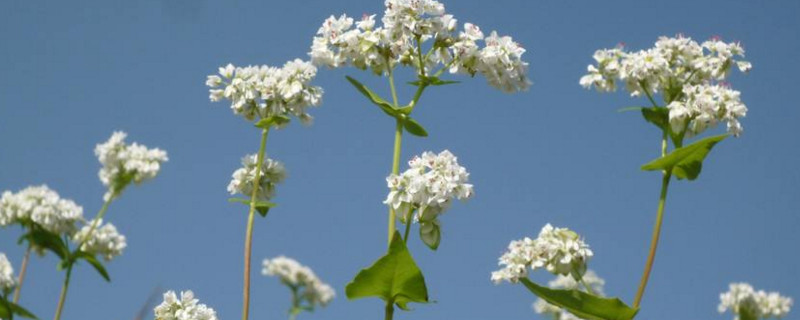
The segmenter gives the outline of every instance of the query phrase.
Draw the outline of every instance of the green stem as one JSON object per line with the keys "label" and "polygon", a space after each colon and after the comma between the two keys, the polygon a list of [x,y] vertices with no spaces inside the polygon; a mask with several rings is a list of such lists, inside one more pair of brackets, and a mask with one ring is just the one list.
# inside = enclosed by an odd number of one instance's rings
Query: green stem
{"label": "green stem", "polygon": [[407,244],[408,239],[410,231],[411,223],[412,225],[411,217],[413,213],[413,210],[409,209],[409,211],[407,212],[405,217],[406,225],[403,238],[405,243]]}
{"label": "green stem", "polygon": [[[392,168],[392,174],[397,175],[399,172],[399,166],[401,150],[402,140],[402,136],[403,128],[401,120],[398,119],[396,123],[393,157]],[[388,244],[391,244],[391,241],[396,230],[395,221],[396,223],[396,214],[394,208],[390,204],[389,209],[388,234]]]}
{"label": "green stem", "polygon": [[393,318],[394,308],[393,304],[395,304],[391,301],[387,301],[385,309],[385,320],[392,320]]}
{"label": "green stem", "polygon": [[[657,248],[660,235],[660,231],[662,226],[663,216],[668,188],[671,177],[671,171],[664,170],[662,176],[662,182],[658,206],[656,219],[653,231],[649,253],[636,295],[634,302],[634,308],[639,308],[653,265]],[[665,130],[662,139],[662,157],[666,155],[667,147],[667,135]]]}
{"label": "green stem", "polygon": [[595,295],[595,293],[593,289],[587,284],[585,280],[581,277],[580,280],[580,282],[585,288],[589,294]]}
{"label": "green stem", "polygon": [[393,101],[393,105],[395,108],[398,107],[398,102],[397,93],[394,81],[393,72],[393,68],[390,64],[388,71],[388,75],[390,86],[391,93]]}
{"label": "green stem", "polygon": [[640,86],[645,93],[647,97],[653,105],[654,107],[658,108],[658,106],[653,97],[649,91],[646,87],[646,83],[645,81],[641,81],[639,82]]}
{"label": "green stem", "polygon": [[289,320],[295,320],[301,311],[299,298],[298,297],[298,288],[293,286],[289,286],[292,291],[292,307],[290,308],[289,315]]}
{"label": "green stem", "polygon": [[111,194],[104,202],[98,213],[93,220],[89,230],[75,249],[70,255],[65,279],[60,296],[55,317],[55,320],[61,319],[60,318],[66,298],[71,277],[71,273],[75,262],[73,258],[81,249],[83,245],[89,240],[92,234],[96,229],[99,221],[103,218],[107,211],[111,202],[115,199],[115,194]]}
{"label": "green stem", "polygon": [[261,165],[264,159],[269,128],[264,128],[262,131],[259,151],[257,157],[257,168],[255,178],[253,182],[253,189],[251,195],[246,234],[244,252],[244,270],[243,293],[243,297],[242,320],[247,320],[249,316],[250,288],[251,252],[253,228],[256,208],[256,198],[260,187],[261,171]]}
{"label": "green stem", "polygon": [[71,275],[74,264],[71,262],[67,268],[66,275],[61,291],[59,300],[54,318],[54,320],[60,320],[62,312],[65,302],[71,277]]}
{"label": "green stem", "polygon": [[421,77],[424,78],[426,74],[425,75],[425,70],[424,63],[421,50],[420,36],[417,36],[416,39],[417,50],[417,54],[419,62],[419,69]]}
{"label": "green stem", "polygon": [[27,249],[23,258],[18,277],[17,283],[14,291],[13,300],[14,304],[18,303],[20,297],[21,291],[22,286],[24,281],[29,260],[32,247],[30,244]]}

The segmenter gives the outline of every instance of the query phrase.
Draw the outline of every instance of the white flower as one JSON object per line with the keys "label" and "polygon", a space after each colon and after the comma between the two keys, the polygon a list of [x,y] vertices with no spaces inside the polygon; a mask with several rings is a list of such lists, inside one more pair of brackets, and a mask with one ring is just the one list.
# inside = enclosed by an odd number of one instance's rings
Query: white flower
{"label": "white flower", "polygon": [[96,146],[95,153],[102,166],[99,172],[100,181],[109,189],[104,196],[105,201],[118,197],[124,188],[131,182],[138,184],[154,178],[160,170],[162,163],[168,161],[167,153],[159,148],[150,149],[135,142],[129,145],[125,143],[126,133],[117,131],[112,134],[109,140]]}
{"label": "white flower", "polygon": [[499,265],[504,267],[492,273],[491,280],[497,284],[505,280],[515,284],[521,278],[527,277],[529,268],[533,270],[543,268],[554,274],[561,275],[571,275],[575,278],[579,278],[586,272],[587,264],[593,253],[585,242],[575,232],[565,228],[555,228],[548,224],[542,228],[539,236],[535,239],[525,238],[521,240],[512,241],[508,247],[508,251],[499,258]]}
{"label": "white flower", "polygon": [[279,256],[272,259],[265,259],[263,262],[262,274],[268,276],[277,276],[286,285],[295,290],[302,290],[298,292],[299,298],[306,301],[312,308],[317,305],[326,306],[335,296],[335,292],[332,287],[322,282],[309,267],[304,266],[295,260],[284,256]]}
{"label": "white flower", "polygon": [[[557,306],[551,304],[540,298],[532,305],[536,313],[548,316],[554,320],[579,320],[580,318]],[[557,278],[549,282],[549,287],[555,289],[576,289],[582,291],[586,291],[582,283],[580,283],[570,276],[559,275]],[[583,275],[582,279],[591,289],[594,294],[604,296],[603,289],[605,282],[602,278],[598,277],[594,271],[589,270]]]}
{"label": "white flower", "polygon": [[155,316],[155,320],[217,320],[216,312],[212,309],[203,304],[198,304],[198,299],[195,299],[192,291],[183,291],[179,300],[174,291],[169,291],[164,294],[164,301],[154,309]]}
{"label": "white flower", "polygon": [[[363,70],[369,69],[381,76],[397,65],[409,65],[430,76],[439,65],[453,73],[482,74],[491,85],[508,93],[525,90],[531,85],[526,75],[528,63],[521,60],[524,49],[508,36],[499,36],[494,31],[487,38],[475,24],[465,23],[463,31],[457,33],[457,19],[446,13],[443,3],[433,0],[385,0],[385,15],[381,18],[382,26],[375,27],[375,15],[364,15],[361,21],[354,23],[353,19],[343,15],[338,18],[332,16],[325,20],[313,40],[309,54],[314,64],[334,68],[350,65]],[[484,40],[485,46],[481,48],[478,42]],[[422,49],[423,45],[429,47],[428,51]]]}
{"label": "white flower", "polygon": [[[242,168],[237,169],[232,175],[232,179],[227,188],[228,192],[232,195],[238,193],[248,197],[252,196],[253,185],[258,169],[257,160],[257,153],[243,157],[242,162]],[[274,196],[275,190],[275,185],[282,182],[286,176],[285,168],[281,162],[265,157],[260,167],[261,173],[258,193],[255,199],[262,200],[269,200]]]}
{"label": "white flower", "polygon": [[310,123],[312,118],[307,112],[308,107],[318,106],[321,102],[323,92],[322,88],[310,85],[317,72],[316,67],[310,63],[298,59],[286,62],[282,68],[278,68],[264,65],[260,66],[236,67],[230,64],[219,69],[220,75],[209,75],[205,84],[210,87],[210,101],[218,101],[228,99],[235,114],[243,116],[248,120],[273,116],[288,116],[293,115],[305,123]]}
{"label": "white flower", "polygon": [[13,273],[14,273],[13,268],[10,262],[4,253],[0,252],[0,294],[11,289],[16,286],[16,280]]}
{"label": "white flower", "polygon": [[745,116],[747,109],[739,99],[739,92],[720,84],[726,79],[734,65],[742,72],[747,72],[753,67],[749,62],[737,59],[744,56],[744,50],[738,42],[725,43],[716,38],[700,44],[687,37],[678,36],[673,38],[660,37],[653,48],[634,52],[626,52],[619,48],[607,50],[598,50],[593,57],[597,64],[587,66],[587,74],[580,79],[580,84],[587,89],[593,87],[601,92],[616,91],[616,80],[623,81],[631,96],[652,95],[661,93],[670,111],[670,123],[675,134],[686,132],[690,137],[696,135],[720,121],[727,121],[728,131],[737,137],[743,131],[738,119]]}
{"label": "white flower", "polygon": [[47,231],[60,235],[69,235],[74,232],[76,228],[75,223],[83,218],[83,208],[71,200],[61,199],[58,193],[50,189],[45,185],[28,187],[16,193],[5,191],[0,198],[0,226],[6,226],[12,224],[20,224],[27,227],[31,222]]}
{"label": "white flower", "polygon": [[72,241],[78,244],[82,244],[80,250],[93,255],[101,255],[106,261],[110,261],[115,257],[121,255],[122,251],[127,246],[125,236],[119,233],[114,225],[110,223],[103,225],[102,218],[96,222],[96,227],[87,238],[89,232],[93,221],[89,221],[85,226],[72,237]]}
{"label": "white flower", "polygon": [[437,154],[430,152],[425,152],[409,161],[410,168],[399,175],[390,175],[386,180],[390,190],[384,203],[401,212],[406,212],[410,210],[417,210],[414,220],[424,222],[433,221],[451,205],[453,199],[469,199],[473,194],[473,185],[468,183],[469,175],[465,168],[459,165],[455,156],[448,149]]}
{"label": "white flower", "polygon": [[728,292],[720,294],[720,303],[717,310],[721,313],[729,310],[735,314],[735,320],[742,318],[742,314],[748,315],[752,318],[756,319],[779,318],[786,316],[792,307],[793,301],[791,298],[782,296],[777,292],[766,292],[762,290],[755,291],[752,286],[746,283],[730,283]]}

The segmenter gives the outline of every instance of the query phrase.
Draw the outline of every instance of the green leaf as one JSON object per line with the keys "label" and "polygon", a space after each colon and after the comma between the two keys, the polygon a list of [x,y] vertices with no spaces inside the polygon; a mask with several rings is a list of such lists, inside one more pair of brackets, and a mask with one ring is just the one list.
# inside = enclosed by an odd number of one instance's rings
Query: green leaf
{"label": "green leaf", "polygon": [[[38,319],[34,314],[22,307],[12,302],[8,302],[9,305],[13,313],[25,318],[38,320]],[[1,310],[0,314],[2,314]]]}
{"label": "green leaf", "polygon": [[0,319],[7,319],[11,318],[11,311],[10,302],[6,301],[3,297],[0,297]]}
{"label": "green leaf", "polygon": [[403,123],[403,125],[406,131],[414,135],[422,137],[427,137],[428,135],[427,131],[415,120],[409,117],[407,117]]}
{"label": "green leaf", "polygon": [[[255,201],[255,207],[256,209],[262,217],[266,216],[270,208],[277,206],[277,204],[267,201]],[[251,201],[247,199],[237,198],[229,198],[228,201],[233,202],[242,203],[249,206]]]}
{"label": "green leaf", "polygon": [[642,170],[650,171],[659,170],[666,170],[671,172],[680,179],[695,180],[701,172],[703,160],[714,146],[716,144],[726,138],[728,134],[709,137],[698,141],[684,147],[674,149],[673,151],[665,156],[650,162],[642,166]]}
{"label": "green leaf", "polygon": [[575,315],[583,319],[592,320],[629,320],[633,318],[639,310],[630,307],[617,298],[604,298],[580,291],[574,289],[570,290],[552,289],[535,284],[525,277],[519,280],[533,293],[549,303],[568,310]]}
{"label": "green leaf", "polygon": [[440,225],[438,219],[431,221],[420,221],[420,225],[419,229],[420,237],[425,244],[432,250],[437,250],[441,240],[441,230]]}
{"label": "green leaf", "polygon": [[652,107],[654,108],[642,108],[641,112],[646,121],[651,123],[655,125],[659,128],[663,130],[669,130],[669,112],[667,108],[658,107],[658,108]]}
{"label": "green leaf", "polygon": [[431,85],[434,86],[438,86],[461,83],[459,82],[461,81],[444,80],[439,79],[441,78],[436,77],[424,77],[419,80],[407,83],[414,86],[427,86]]}
{"label": "green leaf", "polygon": [[93,266],[96,271],[108,282],[111,282],[110,277],[108,273],[101,262],[97,260],[95,256],[91,254],[82,251],[78,253],[78,259],[83,259]]}
{"label": "green leaf", "polygon": [[55,234],[39,228],[35,228],[22,237],[30,242],[29,243],[35,246],[43,248],[53,252],[55,254],[62,260],[69,256],[70,252],[66,244],[62,238]]}
{"label": "green leaf", "polygon": [[378,297],[388,302],[397,304],[402,309],[406,310],[409,302],[428,303],[428,295],[423,274],[415,263],[399,233],[395,232],[390,245],[388,253],[379,259],[371,266],[360,271],[356,276],[346,287],[346,296],[350,299],[355,299],[367,297]]}
{"label": "green leaf", "polygon": [[617,112],[621,113],[625,112],[634,111],[640,111],[643,109],[645,109],[645,107],[642,107],[635,106],[631,107],[626,107],[618,109]]}
{"label": "green leaf", "polygon": [[279,127],[286,124],[290,122],[290,118],[286,116],[280,115],[275,115],[259,120],[254,126],[264,129],[268,129],[273,126]]}
{"label": "green leaf", "polygon": [[364,85],[350,76],[346,76],[347,80],[363,95],[368,98],[371,102],[380,108],[384,112],[388,115],[396,118],[399,117],[398,111],[388,102],[373,92],[368,88]]}

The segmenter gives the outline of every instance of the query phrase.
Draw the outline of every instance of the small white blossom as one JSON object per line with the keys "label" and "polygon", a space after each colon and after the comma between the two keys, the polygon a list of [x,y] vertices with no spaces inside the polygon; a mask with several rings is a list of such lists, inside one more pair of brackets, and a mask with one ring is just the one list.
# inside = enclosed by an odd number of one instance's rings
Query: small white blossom
{"label": "small white blossom", "polygon": [[7,226],[11,224],[19,224],[27,227],[32,223],[50,232],[60,235],[69,235],[76,230],[75,223],[83,218],[83,208],[71,200],[60,198],[58,193],[50,189],[45,185],[28,187],[16,193],[5,191],[0,198],[0,226]]}
{"label": "small white blossom", "polygon": [[317,305],[326,306],[335,296],[335,292],[332,287],[320,280],[310,268],[302,265],[295,260],[284,256],[279,256],[272,259],[265,259],[263,262],[262,274],[268,276],[276,276],[286,285],[295,290],[299,290],[298,295],[299,298],[309,303],[312,308]]}
{"label": "small white blossom", "polygon": [[[436,0],[385,0],[385,13],[381,19],[383,26],[375,27],[375,15],[364,15],[361,21],[356,22],[345,15],[338,17],[332,16],[325,20],[313,40],[309,54],[313,64],[335,68],[350,65],[363,70],[369,69],[379,75],[385,74],[397,65],[409,65],[430,76],[439,65],[451,73],[480,74],[486,77],[489,84],[505,92],[514,92],[528,89],[531,83],[527,76],[528,63],[520,59],[525,50],[509,36],[499,36],[493,31],[487,38],[475,24],[465,23],[463,31],[457,32],[457,19],[446,13],[444,5]],[[422,47],[427,42],[433,42],[427,54]],[[481,39],[485,45],[479,46]]]}
{"label": "small white blossom", "polygon": [[16,286],[16,280],[14,276],[14,271],[12,266],[10,262],[4,253],[0,252],[0,294],[11,289]]}
{"label": "small white blossom", "polygon": [[163,296],[163,302],[154,309],[155,316],[155,320],[217,320],[216,312],[204,304],[198,304],[199,300],[195,299],[192,291],[182,291],[179,300],[174,291],[168,291]]}
{"label": "small white blossom", "polygon": [[150,149],[137,143],[125,144],[126,133],[117,131],[112,134],[109,140],[96,146],[95,154],[102,165],[98,175],[101,181],[108,189],[104,197],[105,201],[118,197],[122,191],[131,182],[138,184],[154,178],[160,170],[162,163],[168,161],[167,152],[157,148]]}
{"label": "small white blossom", "polygon": [[[579,320],[580,318],[557,306],[551,304],[540,298],[532,305],[536,313],[545,315],[554,320]],[[557,278],[549,282],[549,287],[555,289],[576,289],[582,291],[586,291],[583,285],[570,276],[559,275]],[[594,271],[589,270],[583,275],[582,279],[591,289],[594,294],[604,296],[603,287],[605,282],[602,278],[598,277]]]}
{"label": "small white blossom", "polygon": [[306,109],[320,104],[323,92],[322,88],[310,84],[317,72],[316,67],[310,63],[298,59],[286,62],[282,68],[263,65],[259,66],[235,67],[230,64],[220,68],[219,75],[209,75],[205,84],[210,87],[210,100],[215,102],[224,99],[230,100],[232,109],[236,115],[240,115],[249,120],[274,116],[288,116],[293,115],[305,123],[310,123],[312,118]]}
{"label": "small white blossom", "polygon": [[91,229],[92,221],[87,222],[85,226],[72,237],[72,241],[78,244],[82,244],[81,251],[89,253],[93,255],[101,255],[106,261],[110,261],[115,257],[121,255],[123,250],[127,246],[125,236],[119,233],[114,225],[110,223],[103,224],[102,219],[96,222],[96,228],[92,231],[90,236],[87,235]]}
{"label": "small white blossom", "polygon": [[473,185],[468,183],[469,175],[465,168],[459,165],[455,156],[448,149],[437,154],[430,152],[425,152],[409,161],[409,169],[399,175],[390,175],[386,180],[390,190],[384,203],[401,212],[417,211],[414,220],[424,222],[433,221],[451,205],[453,199],[459,199],[464,200],[470,198],[473,194]]}
{"label": "small white blossom", "polygon": [[521,240],[512,241],[508,247],[508,251],[499,258],[499,264],[503,268],[492,273],[491,280],[497,284],[503,281],[515,283],[528,275],[528,267],[532,270],[543,268],[554,274],[561,275],[571,275],[575,278],[579,278],[585,273],[589,259],[593,256],[593,253],[577,233],[566,228],[555,228],[548,224],[543,227],[536,239],[525,238]]}
{"label": "small white blossom", "polygon": [[[275,195],[275,186],[283,181],[286,176],[285,168],[281,162],[265,157],[260,167],[259,189],[255,199],[262,200],[269,200]],[[248,197],[252,196],[254,182],[258,169],[257,161],[258,163],[257,153],[243,157],[242,162],[242,168],[237,169],[232,175],[232,179],[227,188],[228,192],[233,195],[238,193]]]}
{"label": "small white blossom", "polygon": [[746,283],[730,283],[728,292],[720,294],[720,303],[718,307],[718,312],[723,313],[729,310],[735,314],[735,320],[741,319],[743,314],[756,319],[781,318],[788,314],[793,304],[792,298],[782,296],[777,292],[766,292],[762,290],[755,291],[752,286]]}
{"label": "small white blossom", "polygon": [[692,136],[697,135],[721,121],[727,122],[728,132],[736,136],[742,133],[742,127],[738,119],[745,116],[747,109],[739,98],[740,93],[727,87],[723,82],[728,76],[734,64],[741,72],[747,72],[753,67],[749,62],[737,59],[744,56],[744,50],[738,42],[727,43],[715,38],[700,44],[688,37],[679,36],[671,38],[660,37],[653,48],[632,52],[626,52],[621,48],[599,50],[594,53],[595,64],[587,66],[587,74],[582,77],[579,82],[585,88],[595,88],[601,92],[616,91],[618,81],[623,82],[628,92],[633,96],[655,95],[660,93],[670,111],[670,122],[673,132]]}

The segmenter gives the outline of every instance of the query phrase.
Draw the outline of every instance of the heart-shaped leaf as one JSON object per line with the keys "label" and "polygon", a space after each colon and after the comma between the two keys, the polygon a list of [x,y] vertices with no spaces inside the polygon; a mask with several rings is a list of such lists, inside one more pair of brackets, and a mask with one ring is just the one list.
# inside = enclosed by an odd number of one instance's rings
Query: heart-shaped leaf
{"label": "heart-shaped leaf", "polygon": [[360,271],[356,276],[346,287],[346,296],[350,299],[355,299],[367,297],[378,297],[388,302],[396,304],[405,311],[409,302],[428,303],[428,296],[424,276],[412,258],[399,232],[395,232],[390,245],[388,253],[379,259],[371,266]]}
{"label": "heart-shaped leaf", "polygon": [[630,307],[617,298],[606,298],[593,295],[588,293],[573,289],[569,290],[557,289],[553,289],[537,285],[525,277],[519,280],[533,293],[549,303],[565,309],[577,316],[583,319],[592,320],[631,320],[639,310]]}
{"label": "heart-shaped leaf", "polygon": [[703,160],[714,146],[718,143],[729,136],[725,134],[702,139],[684,147],[674,149],[673,151],[665,156],[650,162],[642,166],[642,170],[650,171],[659,170],[666,170],[671,172],[680,179],[694,180],[700,175]]}

